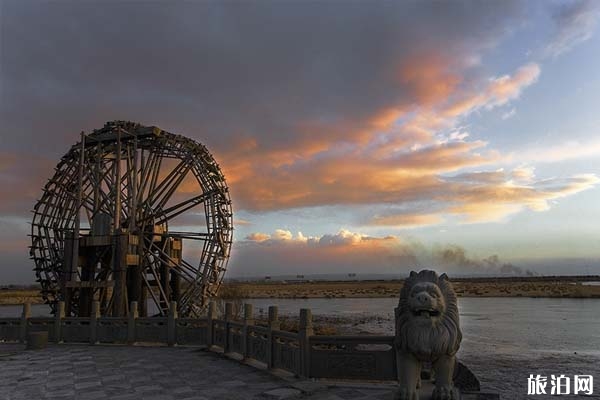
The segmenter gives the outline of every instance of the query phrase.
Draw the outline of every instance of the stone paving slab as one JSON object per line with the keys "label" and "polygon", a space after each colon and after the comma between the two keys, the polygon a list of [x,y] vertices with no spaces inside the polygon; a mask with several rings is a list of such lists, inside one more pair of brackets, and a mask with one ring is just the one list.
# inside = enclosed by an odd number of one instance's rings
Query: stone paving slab
{"label": "stone paving slab", "polygon": [[135,346],[51,344],[44,350],[25,350],[24,345],[0,343],[0,400],[43,400],[47,399],[66,400],[200,400],[293,399],[298,398],[310,400],[392,400],[394,386],[368,385],[331,386],[317,382],[304,381],[282,376],[231,360],[223,356],[197,348],[187,347],[149,347]]}

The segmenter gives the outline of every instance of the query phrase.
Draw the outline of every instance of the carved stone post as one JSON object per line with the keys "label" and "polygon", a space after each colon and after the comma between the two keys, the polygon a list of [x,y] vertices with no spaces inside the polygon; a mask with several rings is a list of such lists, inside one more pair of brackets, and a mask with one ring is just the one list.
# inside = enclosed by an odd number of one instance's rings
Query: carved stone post
{"label": "carved stone post", "polygon": [[278,318],[278,306],[269,306],[268,313],[269,318],[268,327],[269,329],[268,334],[266,351],[267,365],[268,369],[272,369],[274,365],[274,348],[275,344],[273,338],[273,330],[280,330],[280,322]]}
{"label": "carved stone post", "polygon": [[134,344],[136,336],[135,332],[136,324],[136,320],[138,317],[138,306],[137,301],[132,301],[130,304],[129,315],[128,313],[127,336],[127,340],[128,344]]}
{"label": "carved stone post", "polygon": [[28,322],[28,320],[31,316],[31,304],[29,303],[24,303],[22,312],[21,316],[20,327],[20,343],[25,343],[27,334]]}
{"label": "carved stone post", "polygon": [[92,301],[92,307],[90,315],[90,323],[89,327],[90,335],[90,344],[93,345],[97,343],[98,341],[97,337],[97,333],[98,319],[100,315],[100,301]]}
{"label": "carved stone post", "polygon": [[62,323],[65,316],[65,304],[62,300],[57,303],[57,307],[55,315],[54,328],[54,341],[61,344],[62,340],[61,334],[62,336]]}
{"label": "carved stone post", "polygon": [[177,321],[178,317],[177,306],[177,301],[171,301],[169,310],[167,327],[168,331],[167,336],[167,342],[169,346],[175,346],[177,338],[176,337]]}
{"label": "carved stone post", "polygon": [[299,364],[300,364],[299,376],[306,378],[310,378],[310,346],[309,342],[310,338],[314,333],[312,321],[312,314],[310,309],[300,309],[300,318],[298,336],[299,340],[300,360]]}
{"label": "carved stone post", "polygon": [[233,304],[231,303],[226,303],[225,316],[225,333],[224,331],[225,336],[224,353],[226,354],[230,352],[230,326],[229,322],[233,320]]}
{"label": "carved stone post", "polygon": [[242,354],[244,359],[247,359],[249,355],[249,345],[250,341],[249,332],[249,328],[247,327],[254,325],[253,306],[252,304],[244,304],[244,324],[242,338]]}
{"label": "carved stone post", "polygon": [[211,301],[208,306],[207,321],[207,348],[210,349],[214,344],[214,321],[217,315],[216,304],[214,301]]}

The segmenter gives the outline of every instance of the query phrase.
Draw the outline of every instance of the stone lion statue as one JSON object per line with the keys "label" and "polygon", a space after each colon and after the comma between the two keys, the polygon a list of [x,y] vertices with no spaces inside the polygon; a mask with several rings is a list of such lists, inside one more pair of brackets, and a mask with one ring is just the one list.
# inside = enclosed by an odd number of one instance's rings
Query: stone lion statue
{"label": "stone lion statue", "polygon": [[439,276],[435,271],[423,270],[418,273],[412,271],[401,290],[398,308],[396,310],[396,335],[395,342],[399,387],[395,396],[395,400],[419,400],[418,390],[421,385],[420,377],[423,362],[430,363],[435,377],[435,387],[432,394],[433,400],[459,400],[460,394],[453,384],[453,374],[456,362],[455,355],[459,348],[462,337],[459,325],[459,317],[456,294],[446,274]]}

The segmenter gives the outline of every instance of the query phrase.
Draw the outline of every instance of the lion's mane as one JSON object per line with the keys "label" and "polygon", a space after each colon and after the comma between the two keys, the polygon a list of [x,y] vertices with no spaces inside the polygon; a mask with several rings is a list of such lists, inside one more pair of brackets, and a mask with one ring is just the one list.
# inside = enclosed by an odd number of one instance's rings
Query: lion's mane
{"label": "lion's mane", "polygon": [[[400,293],[399,304],[396,313],[396,335],[395,344],[401,351],[414,354],[418,359],[433,360],[442,355],[452,356],[458,351],[462,337],[459,325],[459,316],[456,295],[452,286],[445,274],[438,277],[436,271],[424,270],[417,273],[411,272],[410,277],[406,279]],[[419,323],[416,316],[411,312],[408,302],[409,295],[414,285],[421,282],[431,282],[437,285],[441,291],[445,303],[445,307],[437,321],[426,325]]]}

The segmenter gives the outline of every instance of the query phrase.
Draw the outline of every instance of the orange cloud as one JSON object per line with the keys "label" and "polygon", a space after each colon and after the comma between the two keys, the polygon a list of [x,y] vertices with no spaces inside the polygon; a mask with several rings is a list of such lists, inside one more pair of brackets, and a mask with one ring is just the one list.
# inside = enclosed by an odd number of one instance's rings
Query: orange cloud
{"label": "orange cloud", "polygon": [[448,105],[441,111],[444,116],[451,117],[457,117],[471,112],[482,107],[491,108],[505,104],[511,100],[518,98],[524,88],[536,82],[541,72],[540,66],[534,63],[529,63],[519,68],[513,76],[505,75],[490,80],[486,87],[471,93],[463,94],[456,99],[450,101]]}
{"label": "orange cloud", "polygon": [[550,207],[549,202],[572,195],[591,188],[600,183],[600,179],[592,174],[584,174],[562,179],[553,179],[534,182],[527,185],[520,185],[509,182],[491,184],[471,183],[458,185],[456,194],[447,197],[447,200],[457,204],[449,207],[446,212],[464,217],[465,221],[471,223],[497,221],[517,212],[527,209],[534,211],[547,211]]}
{"label": "orange cloud", "polygon": [[449,174],[466,167],[482,166],[500,160],[501,156],[495,152],[481,153],[475,151],[486,147],[484,142],[453,141],[433,145],[413,151],[409,150],[383,159],[370,159],[365,155],[350,152],[351,156],[339,155],[311,161],[295,162],[285,168],[269,168],[268,164],[258,163],[245,171],[246,177],[232,186],[233,198],[242,198],[245,203],[237,208],[268,210],[333,204],[344,205],[369,204],[394,204],[419,201],[436,201],[438,208],[435,213],[428,212],[409,215],[403,213],[374,218],[369,222],[378,225],[406,227],[439,223],[443,220],[443,214],[461,216],[465,222],[497,221],[525,209],[540,211],[548,209],[551,201],[581,192],[598,184],[598,178],[594,175],[587,175],[568,177],[551,185],[544,181],[536,181],[534,171],[529,167],[519,167],[507,172],[503,170],[474,172],[449,176]]}
{"label": "orange cloud", "polygon": [[283,244],[287,243],[304,245],[312,247],[330,247],[365,246],[369,247],[396,246],[402,243],[396,236],[375,237],[341,228],[336,234],[325,234],[321,236],[304,236],[301,231],[294,235],[290,230],[277,229],[271,234],[267,234],[259,232],[252,233],[246,236],[245,241],[250,242],[264,243],[265,245],[276,242]]}
{"label": "orange cloud", "polygon": [[[267,163],[258,160],[253,164],[248,164],[242,175],[234,178],[231,185],[232,197],[242,202],[237,204],[238,208],[258,210],[268,210],[329,204],[364,204],[376,202],[398,202],[432,195],[440,186],[439,174],[452,172],[465,167],[485,165],[497,159],[496,153],[477,154],[472,151],[484,147],[485,143],[477,141],[435,144],[415,150],[407,150],[396,154],[389,154],[387,158],[370,158],[368,152],[354,151],[327,154],[322,157],[309,160],[295,161],[285,167],[275,168]],[[230,170],[227,166],[225,172],[227,177]]]}
{"label": "orange cloud", "polygon": [[497,222],[526,209],[537,212],[549,210],[551,202],[589,189],[600,183],[600,178],[592,174],[583,174],[561,179],[536,180],[532,170],[520,167],[511,171],[473,172],[447,177],[440,181],[432,203],[427,207],[416,205],[415,210],[405,205],[403,210],[396,211],[392,208],[380,215],[376,215],[367,221],[371,225],[392,226],[400,228],[408,228],[438,224],[444,222],[445,217],[455,216],[465,223]]}
{"label": "orange cloud", "polygon": [[270,235],[264,233],[258,232],[254,232],[256,233],[252,233],[247,236],[246,235],[246,240],[258,242],[262,242],[270,239]]}
{"label": "orange cloud", "polygon": [[402,83],[410,86],[412,90],[412,94],[417,105],[421,106],[434,104],[446,98],[456,91],[462,80],[461,76],[449,68],[451,61],[442,57],[438,54],[422,54],[409,57],[401,64],[398,78]]}
{"label": "orange cloud", "polygon": [[[452,63],[435,56],[423,55],[406,60],[398,66],[397,83],[410,88],[411,103],[389,104],[358,120],[351,117],[298,123],[299,134],[292,137],[286,146],[266,147],[259,142],[245,137],[240,140],[240,146],[234,146],[219,155],[232,192],[232,196],[237,209],[256,210],[268,210],[338,204],[396,203],[400,202],[444,198],[444,192],[453,189],[444,177],[465,168],[481,167],[502,161],[505,157],[493,150],[487,149],[488,143],[478,140],[468,140],[468,134],[454,130],[456,118],[481,107],[488,108],[504,104],[518,97],[524,88],[535,82],[541,70],[537,64],[526,64],[513,74],[490,79],[480,93],[465,89],[473,85],[462,86],[464,79]],[[440,133],[449,130],[453,133],[441,138]],[[432,216],[423,221],[433,221]],[[510,179],[503,176],[505,183]]]}
{"label": "orange cloud", "polygon": [[369,222],[374,225],[400,227],[405,228],[425,226],[438,224],[443,222],[444,220],[442,216],[437,214],[422,214],[413,213],[409,214],[400,214],[381,216],[376,216]]}
{"label": "orange cloud", "polygon": [[235,225],[238,226],[248,226],[253,224],[252,222],[241,218],[237,218],[236,216],[235,221]]}
{"label": "orange cloud", "polygon": [[[370,217],[370,224],[403,227],[430,225],[443,222],[445,215],[458,215],[468,222],[498,220],[524,209],[539,211],[547,209],[550,201],[586,190],[598,183],[594,175],[566,178],[566,186],[547,187],[535,182],[533,170],[523,167],[506,174],[502,170],[459,173],[465,169],[480,168],[505,161],[510,158],[488,148],[488,143],[480,140],[470,140],[468,133],[457,127],[456,119],[475,110],[490,108],[505,104],[518,97],[524,89],[535,82],[541,71],[537,64],[526,64],[510,75],[503,75],[478,85],[461,75],[461,69],[442,57],[424,55],[408,58],[397,65],[394,84],[405,93],[398,98],[391,98],[361,115],[341,115],[293,122],[294,135],[286,135],[289,141],[279,140],[269,141],[249,128],[247,132],[235,134],[230,145],[215,153],[231,188],[234,205],[237,210],[271,211],[290,208],[329,205],[393,205],[412,202],[436,202],[435,210],[412,210]],[[175,202],[201,189],[190,173],[179,187],[171,201]],[[297,240],[287,232],[277,232],[272,235],[261,234],[247,237],[253,241]],[[0,156],[0,165],[5,170],[14,164],[14,158]],[[163,177],[176,162],[166,160]],[[553,152],[549,150],[547,158],[554,159]],[[4,180],[11,174],[3,171]]]}

